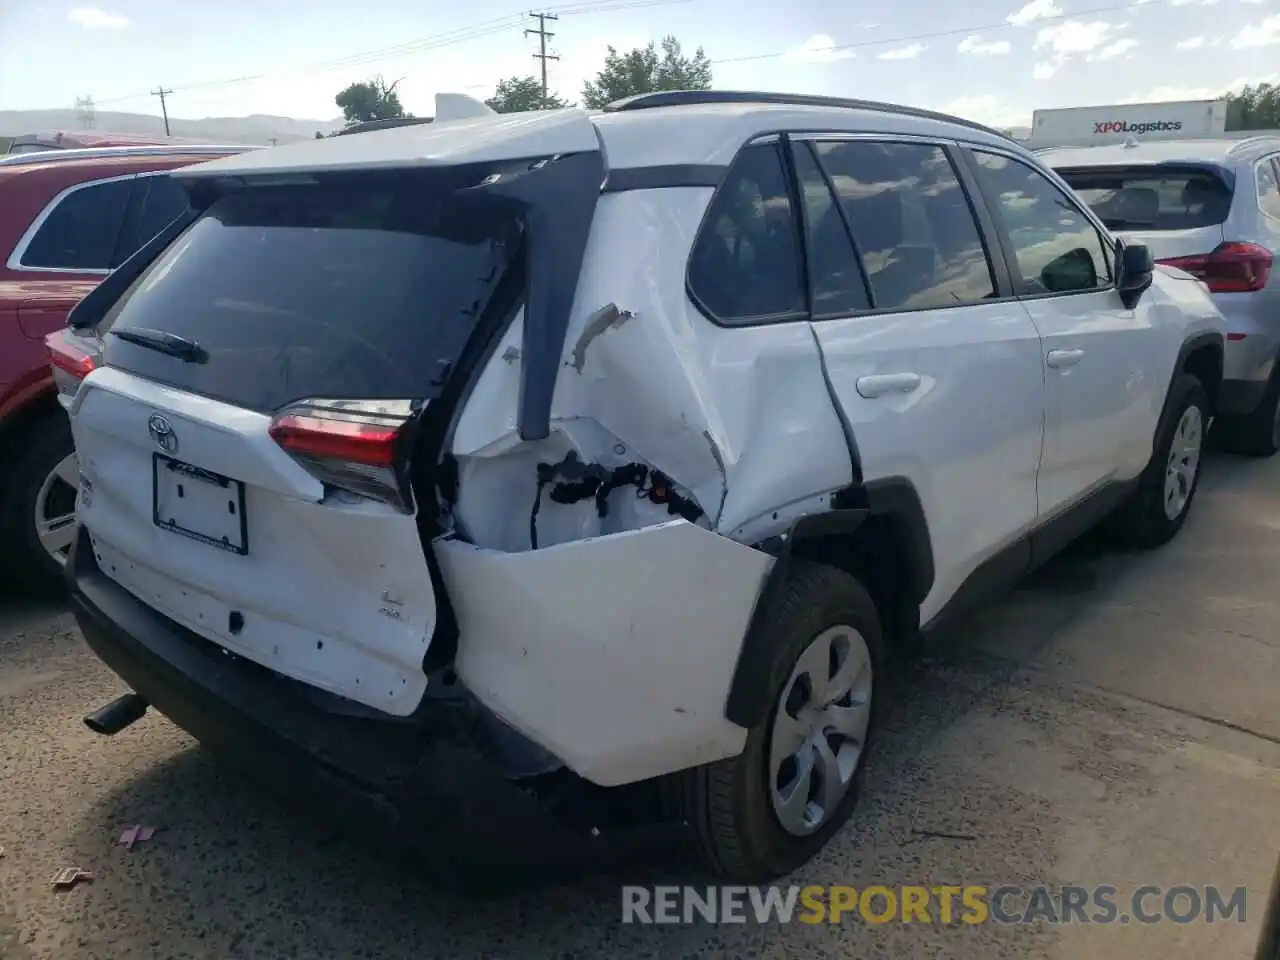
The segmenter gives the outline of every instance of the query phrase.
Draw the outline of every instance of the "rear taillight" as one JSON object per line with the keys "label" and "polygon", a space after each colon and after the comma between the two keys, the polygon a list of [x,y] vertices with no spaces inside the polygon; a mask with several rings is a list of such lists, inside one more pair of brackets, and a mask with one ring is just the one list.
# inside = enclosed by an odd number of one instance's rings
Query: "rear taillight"
{"label": "rear taillight", "polygon": [[69,398],[75,395],[82,381],[100,364],[100,345],[95,341],[79,336],[69,328],[64,328],[48,335],[45,340],[56,386],[60,394]]}
{"label": "rear taillight", "polygon": [[407,480],[408,442],[406,433],[415,411],[414,401],[404,400],[353,400],[309,399],[288,406],[276,414],[268,430],[273,440],[327,486],[392,505],[406,512],[412,512],[412,499]]}
{"label": "rear taillight", "polygon": [[1210,291],[1215,293],[1236,292],[1254,292],[1262,289],[1266,286],[1274,261],[1274,256],[1269,250],[1253,243],[1235,242],[1225,242],[1208,254],[1163,259],[1158,262],[1186,271],[1206,283]]}

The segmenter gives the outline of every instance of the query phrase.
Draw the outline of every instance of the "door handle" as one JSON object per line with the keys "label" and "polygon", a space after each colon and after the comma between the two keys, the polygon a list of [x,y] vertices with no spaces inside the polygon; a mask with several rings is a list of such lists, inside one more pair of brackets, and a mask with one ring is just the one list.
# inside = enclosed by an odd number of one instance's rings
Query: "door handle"
{"label": "door handle", "polygon": [[856,382],[857,393],[864,398],[874,398],[890,393],[910,393],[920,386],[922,379],[919,374],[911,373],[896,373],[893,374],[870,375],[858,378]]}
{"label": "door handle", "polygon": [[1073,367],[1083,359],[1085,352],[1081,349],[1060,349],[1050,351],[1047,355],[1047,365],[1052,368],[1059,369]]}

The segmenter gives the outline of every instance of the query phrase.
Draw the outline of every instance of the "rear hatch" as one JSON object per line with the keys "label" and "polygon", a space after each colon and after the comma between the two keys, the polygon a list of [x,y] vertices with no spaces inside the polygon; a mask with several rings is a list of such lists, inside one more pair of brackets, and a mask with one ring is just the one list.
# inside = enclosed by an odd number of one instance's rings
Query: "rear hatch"
{"label": "rear hatch", "polygon": [[415,431],[523,243],[520,222],[509,210],[458,206],[452,176],[403,171],[278,177],[265,182],[227,180],[200,217],[142,272],[94,327],[66,334],[62,346],[50,341],[61,388],[73,392],[72,421],[82,474],[79,513],[104,574],[159,611],[225,648],[279,672],[393,715],[411,714],[426,689],[423,661],[436,626],[437,610],[410,480]]}
{"label": "rear hatch", "polygon": [[1233,183],[1225,170],[1212,164],[1147,164],[1127,167],[1116,166],[1076,167],[1057,171],[1113,233],[1149,246],[1157,260],[1207,253],[1224,241],[1223,225],[1229,213],[1233,194]]}
{"label": "rear hatch", "polygon": [[1231,171],[1215,163],[1184,161],[1126,166],[1113,165],[1061,167],[1057,171],[1114,234],[1149,247],[1157,261],[1183,270],[1206,284],[1211,293],[1251,293],[1263,287],[1273,259],[1268,250],[1228,235],[1226,228],[1235,192],[1235,179]]}

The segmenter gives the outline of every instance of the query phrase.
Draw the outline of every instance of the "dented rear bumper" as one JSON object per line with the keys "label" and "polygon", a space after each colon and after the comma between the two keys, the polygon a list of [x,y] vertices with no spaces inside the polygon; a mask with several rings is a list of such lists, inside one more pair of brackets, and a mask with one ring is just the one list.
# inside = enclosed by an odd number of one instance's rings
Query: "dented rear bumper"
{"label": "dented rear bumper", "polygon": [[290,800],[298,800],[331,821],[377,834],[401,850],[425,855],[447,879],[466,886],[487,884],[495,874],[526,863],[542,871],[554,864],[597,855],[601,851],[588,830],[567,827],[501,767],[494,752],[493,717],[466,695],[426,703],[412,718],[380,720],[341,714],[325,707],[326,695],[227,653],[144,605],[99,570],[86,534],[82,531],[67,567],[75,616],[90,648],[137,693],[181,728]]}
{"label": "dented rear bumper", "polygon": [[440,540],[433,545],[460,630],[456,670],[470,691],[499,718],[554,755],[579,776],[603,787],[631,783],[739,754],[748,732],[725,718],[726,703],[746,632],[764,581],[774,561],[773,557],[681,519],[637,529],[515,553],[486,549],[458,540]]}

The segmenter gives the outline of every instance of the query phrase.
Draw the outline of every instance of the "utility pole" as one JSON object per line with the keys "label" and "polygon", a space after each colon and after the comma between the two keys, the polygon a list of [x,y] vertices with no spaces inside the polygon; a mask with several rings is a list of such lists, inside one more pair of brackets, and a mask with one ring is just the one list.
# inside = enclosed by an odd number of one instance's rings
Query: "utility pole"
{"label": "utility pole", "polygon": [[547,41],[556,34],[546,31],[546,20],[555,21],[559,19],[555,14],[530,12],[530,16],[539,21],[539,29],[525,29],[524,35],[538,35],[540,43],[540,52],[533,54],[534,58],[539,60],[541,64],[541,79],[542,103],[545,107],[548,97],[547,64],[549,60],[560,60],[559,56],[547,53]]}
{"label": "utility pole", "polygon": [[83,129],[90,130],[94,129],[95,115],[95,108],[92,96],[87,96],[83,97],[77,97],[75,103],[78,121]]}
{"label": "utility pole", "polygon": [[159,97],[162,109],[162,114],[164,119],[165,135],[170,137],[170,130],[167,110],[166,97],[174,92],[172,89],[167,89],[161,86],[151,92],[151,94]]}

